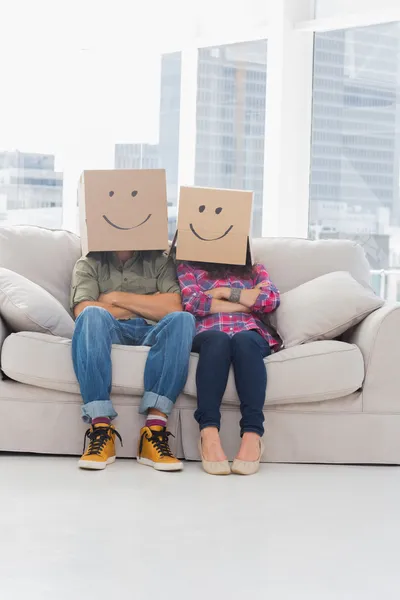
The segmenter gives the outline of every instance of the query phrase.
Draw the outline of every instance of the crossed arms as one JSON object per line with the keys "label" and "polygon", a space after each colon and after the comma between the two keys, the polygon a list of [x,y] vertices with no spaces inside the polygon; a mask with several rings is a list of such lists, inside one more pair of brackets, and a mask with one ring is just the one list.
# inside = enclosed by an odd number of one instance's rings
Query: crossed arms
{"label": "crossed arms", "polygon": [[[179,279],[182,296],[171,289],[171,284],[157,286],[159,290],[164,287],[165,292],[159,291],[153,295],[148,295],[116,291],[101,295],[95,271],[86,265],[85,270],[81,267],[80,278],[85,284],[81,299],[73,308],[76,319],[87,306],[97,306],[105,309],[117,319],[127,319],[139,316],[150,320],[159,321],[169,313],[183,310],[182,301],[185,310],[192,313],[197,317],[203,317],[208,314],[242,312],[247,313],[263,313],[275,310],[279,304],[279,292],[270,281],[267,273],[261,265],[257,265],[252,289],[241,289],[240,303],[233,303],[228,301],[231,291],[230,287],[219,287],[208,290],[206,294],[198,284],[191,268],[186,265],[181,264],[178,269]],[[74,293],[77,284],[75,282]]]}
{"label": "crossed arms", "polygon": [[261,292],[261,289],[256,287],[252,289],[241,290],[240,303],[235,303],[228,301],[231,292],[231,288],[225,287],[213,288],[207,294],[212,297],[210,310],[210,314],[214,314],[223,312],[226,313],[239,312],[250,313],[252,308]]}
{"label": "crossed arms", "polygon": [[194,269],[186,263],[181,263],[178,267],[178,275],[184,309],[197,317],[202,318],[210,314],[239,312],[259,314],[271,312],[279,306],[279,292],[270,280],[268,274],[262,265],[255,265],[251,289],[241,289],[240,303],[233,303],[228,301],[232,289],[228,287],[220,287],[204,290],[197,280]]}
{"label": "crossed arms", "polygon": [[138,317],[142,317],[151,320],[158,321],[171,312],[182,311],[182,305],[179,293],[157,293],[153,295],[146,295],[115,291],[105,294],[101,294],[97,301],[83,301],[76,305],[74,309],[74,314],[76,318],[88,306],[98,306],[105,309],[109,312],[117,319],[126,319]]}
{"label": "crossed arms", "polygon": [[151,320],[158,321],[171,312],[182,311],[182,305],[176,278],[175,265],[170,261],[166,261],[161,252],[157,257],[150,256],[149,261],[150,271],[154,273],[157,291],[155,295],[117,291],[112,291],[108,293],[101,293],[99,265],[99,259],[91,257],[79,259],[75,267],[72,279],[71,304],[76,319],[86,307],[97,306],[106,310],[117,319],[126,319],[141,317]]}

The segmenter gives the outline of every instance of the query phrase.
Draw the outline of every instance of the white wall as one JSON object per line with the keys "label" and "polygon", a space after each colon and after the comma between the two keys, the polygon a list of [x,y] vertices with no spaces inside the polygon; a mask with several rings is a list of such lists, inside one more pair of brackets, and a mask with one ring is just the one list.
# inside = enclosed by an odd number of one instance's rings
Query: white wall
{"label": "white wall", "polygon": [[368,11],[383,10],[395,8],[398,8],[399,0],[379,0],[379,4],[376,0],[316,0],[316,18],[325,18],[356,13],[364,13]]}

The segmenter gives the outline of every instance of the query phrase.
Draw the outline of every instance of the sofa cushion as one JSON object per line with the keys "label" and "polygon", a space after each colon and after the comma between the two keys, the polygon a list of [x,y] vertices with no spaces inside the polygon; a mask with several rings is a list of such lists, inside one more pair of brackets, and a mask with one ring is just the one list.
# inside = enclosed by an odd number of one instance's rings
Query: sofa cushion
{"label": "sofa cushion", "polygon": [[66,231],[51,230],[32,226],[1,226],[0,231],[0,266],[16,272],[34,282],[47,291],[63,305],[65,309],[69,311],[69,301],[72,271],[76,262],[81,255],[80,239],[75,235]]}
{"label": "sofa cushion", "polygon": [[12,331],[29,331],[52,334],[58,336],[72,338],[74,327],[74,322],[70,315],[60,303],[45,290],[36,284],[19,274],[4,268],[0,268],[0,313]]}
{"label": "sofa cushion", "polygon": [[361,285],[368,285],[370,280],[370,268],[363,249],[359,244],[350,240],[321,240],[313,241],[304,239],[288,238],[259,238],[252,241],[254,260],[265,265],[272,280],[279,290],[283,293],[319,276],[335,271],[348,271]]}
{"label": "sofa cushion", "polygon": [[[266,404],[274,405],[322,401],[341,397],[349,394],[362,387],[364,376],[364,363],[362,355],[357,346],[337,341],[320,341],[285,349],[266,358],[268,380],[266,398]],[[185,393],[194,396],[196,395],[195,377],[198,358],[195,354],[191,360],[187,382],[184,389]],[[224,398],[224,403],[238,403],[238,399],[232,370],[231,370]]]}
{"label": "sofa cushion", "polygon": [[[361,387],[364,376],[364,367],[362,355],[358,348],[354,345],[336,341],[321,341],[286,349],[267,358],[268,381],[266,403],[271,404],[283,404],[321,401],[340,397],[350,394]],[[26,332],[10,335],[4,342],[1,361],[4,372],[11,378],[19,382],[56,390],[79,393],[79,388],[74,372],[71,357],[71,341],[43,334]],[[149,349],[144,347],[113,346],[112,353],[113,375],[113,394],[143,394],[143,372]],[[192,396],[196,396],[195,376],[198,358],[194,353],[190,361],[189,374],[184,392]],[[232,371],[231,371],[223,403],[237,403],[238,400]]]}
{"label": "sofa cushion", "polygon": [[[2,359],[2,369],[10,378],[20,382],[46,388],[74,393],[79,393],[79,387],[74,372],[71,355],[71,340],[39,333],[23,332],[9,335],[3,344]],[[112,361],[113,393],[142,395],[143,391],[143,374],[149,348],[145,347],[133,347],[117,345],[112,348]]]}
{"label": "sofa cushion", "polygon": [[280,307],[271,316],[271,320],[283,341],[285,348],[312,341],[334,339],[363,320],[366,316],[383,305],[384,300],[375,294],[373,290],[358,283],[348,272],[340,271],[326,274],[305,283],[281,295]]}

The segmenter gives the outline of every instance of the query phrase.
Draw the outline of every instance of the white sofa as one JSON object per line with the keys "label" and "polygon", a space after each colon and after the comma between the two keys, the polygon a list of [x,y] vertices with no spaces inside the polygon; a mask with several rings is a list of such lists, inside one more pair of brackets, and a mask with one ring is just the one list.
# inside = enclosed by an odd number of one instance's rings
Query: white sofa
{"label": "white sofa", "polygon": [[[318,341],[283,350],[267,359],[268,381],[265,409],[266,427],[264,460],[274,462],[361,463],[400,464],[400,305],[386,305],[370,315],[352,331],[347,332],[340,341]],[[81,399],[71,360],[71,340],[30,332],[11,333],[0,319],[1,368],[6,377],[0,383],[0,451],[66,454],[80,454],[85,426],[80,419]],[[29,227],[0,228],[0,266],[16,271],[45,288],[68,309],[70,280],[73,267],[80,254],[79,238],[68,232]],[[369,268],[362,249],[352,241],[316,241],[277,238],[253,240],[255,259],[266,264],[272,278],[282,293],[321,274],[346,269],[361,283],[369,281]],[[138,432],[143,420],[138,414],[138,407],[143,388],[143,370],[148,349],[141,347],[115,346],[113,350],[113,401],[119,416],[116,423],[125,443],[119,450],[119,456],[135,457]],[[188,380],[170,419],[170,428],[175,437],[174,444],[178,457],[198,460],[197,442],[198,430],[193,415],[195,404],[195,374],[197,358],[192,355]],[[239,442],[239,421],[238,400],[231,374],[222,408],[222,435],[228,455],[232,459]]]}

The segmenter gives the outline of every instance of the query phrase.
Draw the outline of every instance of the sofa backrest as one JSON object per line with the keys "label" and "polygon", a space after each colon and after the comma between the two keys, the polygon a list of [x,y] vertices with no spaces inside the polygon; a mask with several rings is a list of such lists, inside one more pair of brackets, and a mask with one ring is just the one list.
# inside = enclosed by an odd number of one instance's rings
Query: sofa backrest
{"label": "sofa backrest", "polygon": [[72,271],[76,262],[81,255],[81,249],[79,237],[69,232],[60,230],[52,230],[31,226],[5,226],[0,228],[0,266],[14,271],[24,276],[42,287],[55,297],[68,311]]}
{"label": "sofa backrest", "polygon": [[[349,271],[352,276],[363,285],[368,285],[370,277],[369,265],[361,246],[349,240],[324,240],[314,241],[291,238],[259,238],[252,241],[255,260],[265,265],[274,283],[282,293],[323,274],[342,270]],[[75,234],[61,230],[52,230],[31,226],[0,226],[0,266],[14,271],[33,281],[48,291],[69,311],[69,302],[71,278],[74,265],[81,255],[80,239]]]}
{"label": "sofa backrest", "polygon": [[350,240],[319,240],[315,241],[293,238],[259,238],[252,241],[254,260],[264,264],[272,280],[279,290],[283,293],[319,276],[336,271],[348,271],[358,281],[363,285],[368,286],[370,281],[370,268],[363,249],[359,244]]}

